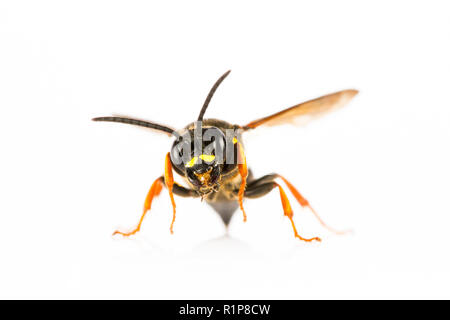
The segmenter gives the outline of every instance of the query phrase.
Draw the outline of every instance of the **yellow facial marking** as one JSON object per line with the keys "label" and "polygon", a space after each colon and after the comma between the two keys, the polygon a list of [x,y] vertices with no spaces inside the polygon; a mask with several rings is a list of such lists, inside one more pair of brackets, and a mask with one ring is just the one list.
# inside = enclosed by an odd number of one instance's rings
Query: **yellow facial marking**
{"label": "yellow facial marking", "polygon": [[212,155],[203,154],[198,157],[194,157],[187,163],[185,165],[186,168],[190,168],[194,166],[198,161],[199,158],[204,161],[207,162],[212,162],[215,160],[215,156],[213,155]]}
{"label": "yellow facial marking", "polygon": [[185,167],[188,168],[193,167],[196,163],[198,159],[198,157],[193,157],[189,162],[185,164]]}
{"label": "yellow facial marking", "polygon": [[215,155],[210,155],[202,154],[201,156],[200,154],[200,159],[202,159],[204,161],[209,162],[213,162],[215,158]]}

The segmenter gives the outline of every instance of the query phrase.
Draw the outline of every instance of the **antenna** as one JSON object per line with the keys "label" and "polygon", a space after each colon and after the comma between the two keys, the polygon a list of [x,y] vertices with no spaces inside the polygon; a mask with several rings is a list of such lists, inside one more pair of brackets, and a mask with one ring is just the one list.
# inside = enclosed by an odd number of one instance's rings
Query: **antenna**
{"label": "antenna", "polygon": [[211,99],[215,92],[218,87],[222,82],[228,75],[231,71],[232,70],[229,70],[221,76],[216,82],[211,89],[204,103],[199,115],[198,120],[198,121],[202,121],[203,119],[203,117]]}
{"label": "antenna", "polygon": [[124,117],[99,117],[91,119],[94,121],[98,121],[115,122],[129,124],[138,126],[145,127],[161,131],[168,133],[171,135],[174,135],[175,130],[171,128],[165,126],[150,122],[147,121],[130,118]]}

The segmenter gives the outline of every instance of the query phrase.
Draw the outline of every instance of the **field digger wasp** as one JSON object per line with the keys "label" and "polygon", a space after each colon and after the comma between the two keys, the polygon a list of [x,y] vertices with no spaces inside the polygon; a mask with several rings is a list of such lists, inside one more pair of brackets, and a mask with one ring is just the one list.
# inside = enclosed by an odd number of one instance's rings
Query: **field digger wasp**
{"label": "field digger wasp", "polygon": [[[156,179],[151,186],[144,203],[143,213],[136,227],[130,232],[115,231],[113,235],[120,234],[127,237],[139,231],[146,214],[151,208],[153,200],[159,195],[164,186],[168,190],[173,210],[173,215],[170,230],[172,234],[176,215],[176,206],[174,196],[198,198],[204,199],[221,217],[225,225],[229,224],[231,217],[238,208],[242,211],[244,222],[248,219],[243,204],[244,198],[259,198],[269,193],[273,188],[278,188],[284,215],[289,218],[296,238],[305,241],[321,241],[320,237],[304,238],[298,233],[293,218],[293,211],[286,193],[280,182],[284,183],[287,188],[301,206],[310,210],[324,227],[335,233],[342,233],[331,228],[323,221],[309,203],[300,193],[285,177],[274,173],[257,178],[253,177],[247,165],[242,139],[242,133],[263,126],[272,126],[287,123],[305,117],[318,116],[343,106],[357,94],[357,90],[344,90],[317,98],[291,107],[274,114],[256,120],[242,126],[215,119],[203,119],[206,110],[217,88],[231,71],[227,71],[215,83],[211,89],[203,105],[196,122],[191,123],[181,130],[176,130],[166,126],[151,122],[127,117],[98,117],[91,120],[124,123],[148,128],[163,132],[175,138],[171,151],[166,154],[164,174]],[[187,187],[174,182],[173,170],[186,181]]]}

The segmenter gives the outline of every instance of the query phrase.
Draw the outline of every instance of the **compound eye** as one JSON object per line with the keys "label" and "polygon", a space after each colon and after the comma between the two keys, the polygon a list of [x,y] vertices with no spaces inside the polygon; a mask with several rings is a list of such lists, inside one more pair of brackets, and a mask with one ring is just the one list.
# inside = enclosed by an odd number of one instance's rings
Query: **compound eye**
{"label": "compound eye", "polygon": [[170,154],[170,157],[173,165],[182,170],[184,169],[184,163],[188,161],[189,161],[190,153],[188,149],[190,148],[190,144],[185,141],[182,139],[177,139],[172,146]]}

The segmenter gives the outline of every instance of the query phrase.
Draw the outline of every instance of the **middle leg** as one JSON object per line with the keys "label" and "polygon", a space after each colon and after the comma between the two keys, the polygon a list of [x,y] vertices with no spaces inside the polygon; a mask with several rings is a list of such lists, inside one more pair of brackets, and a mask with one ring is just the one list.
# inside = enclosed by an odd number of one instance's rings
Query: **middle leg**
{"label": "middle leg", "polygon": [[249,183],[245,192],[245,197],[250,198],[258,198],[264,196],[277,186],[280,193],[280,197],[285,216],[289,217],[294,233],[295,237],[307,242],[314,241],[322,241],[319,237],[308,238],[304,238],[298,233],[297,229],[293,220],[293,211],[289,201],[282,187],[277,183],[273,180],[278,176],[274,175],[269,175],[253,181]]}
{"label": "middle leg", "polygon": [[[249,182],[248,187],[250,189],[257,189],[257,187],[262,185],[273,181],[278,178],[282,180],[285,183],[289,190],[294,196],[300,205],[304,208],[308,208],[313,214],[322,226],[334,233],[340,235],[345,234],[350,232],[350,230],[339,231],[331,227],[327,224],[323,220],[309,203],[307,199],[303,197],[299,191],[284,177],[278,174],[273,173],[264,176],[260,178]],[[263,196],[264,194],[260,195]]]}

